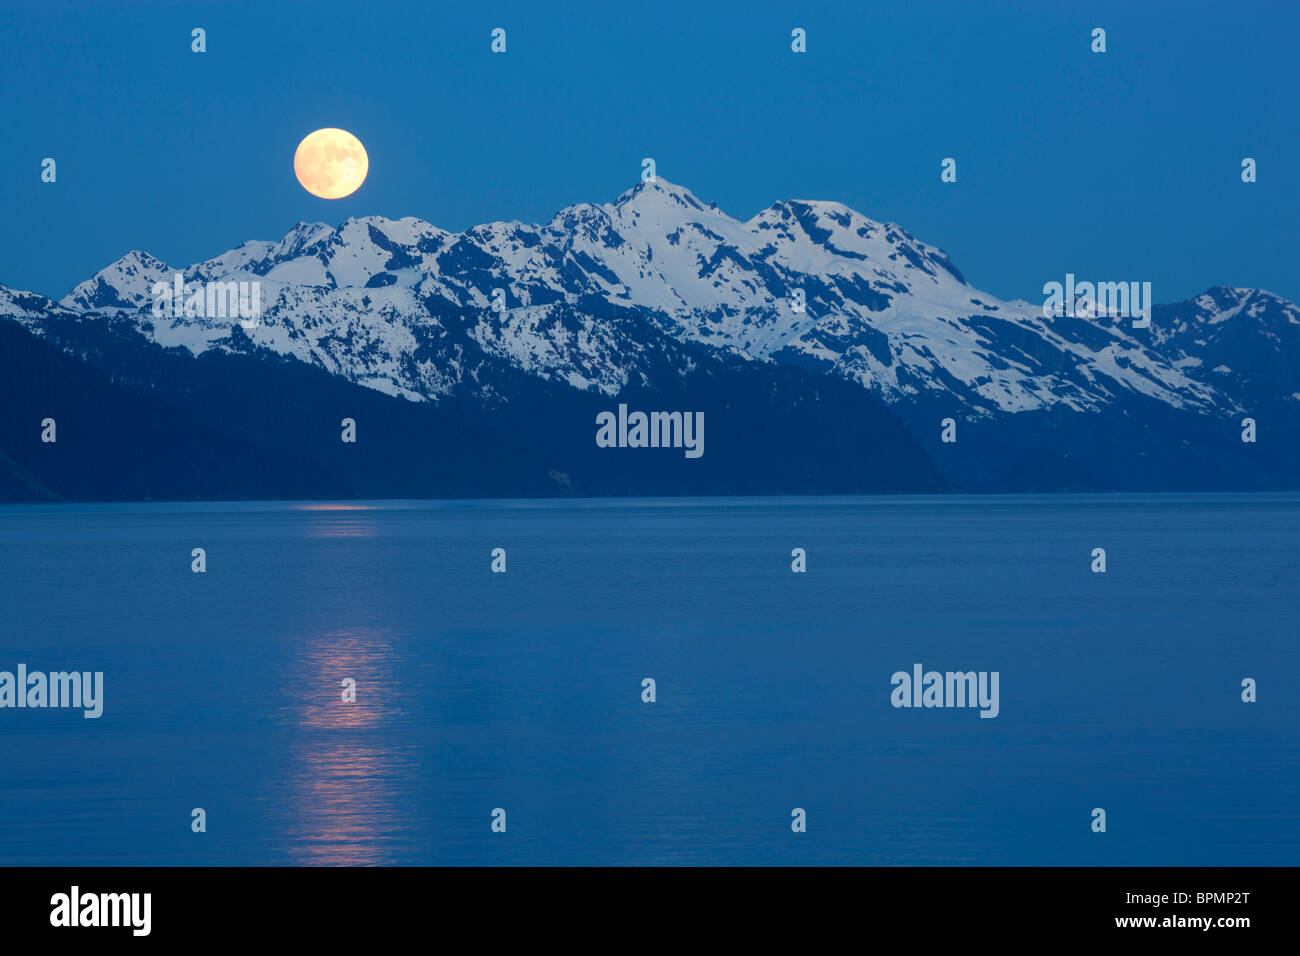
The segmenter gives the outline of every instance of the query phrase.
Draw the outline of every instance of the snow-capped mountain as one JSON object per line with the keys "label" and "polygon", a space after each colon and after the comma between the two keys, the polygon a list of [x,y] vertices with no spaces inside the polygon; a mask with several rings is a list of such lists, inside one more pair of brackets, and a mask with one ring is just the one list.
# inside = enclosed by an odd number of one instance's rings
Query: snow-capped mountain
{"label": "snow-capped mountain", "polygon": [[1217,287],[1187,302],[1156,308],[1151,330],[1154,345],[1171,363],[1195,375],[1213,387],[1234,396],[1255,398],[1269,396],[1300,403],[1300,307],[1269,293],[1252,289]]}
{"label": "snow-capped mountain", "polygon": [[60,303],[71,310],[133,312],[152,340],[198,352],[229,346],[234,331],[228,319],[153,317],[151,289],[180,271],[187,282],[258,280],[264,305],[260,325],[243,333],[252,342],[391,394],[434,401],[464,381],[462,339],[539,377],[613,395],[642,373],[636,348],[644,328],[747,360],[796,364],[850,379],[891,403],[946,401],[973,415],[1009,413],[1057,407],[1094,411],[1135,392],[1179,408],[1236,408],[1218,361],[1205,363],[1226,334],[1199,335],[1194,329],[1224,326],[1245,337],[1263,308],[1297,326],[1295,306],[1255,291],[1253,311],[1222,290],[1202,295],[1198,312],[1181,311],[1180,332],[1157,324],[1145,331],[1115,319],[1044,318],[1041,303],[1004,302],[971,286],[943,252],[912,237],[897,225],[874,222],[838,202],[782,201],[743,222],[661,178],[639,184],[610,204],[569,206],[544,225],[493,222],[456,235],[417,219],[351,218],[337,227],[300,223],[278,242],[254,241],[178,271],[145,252],[131,252],[73,289]]}
{"label": "snow-capped mountain", "polygon": [[[1153,307],[1145,329],[1128,319],[1045,316],[1042,303],[1001,300],[972,286],[944,253],[893,224],[875,222],[836,202],[782,200],[743,222],[660,178],[639,184],[609,204],[568,206],[546,224],[490,223],[456,234],[417,219],[351,218],[336,227],[301,222],[278,241],[253,240],[205,261],[176,268],[143,251],[132,251],[74,288],[60,302],[0,287],[0,317],[22,325],[38,342],[14,344],[55,367],[44,346],[90,364],[110,379],[92,386],[124,414],[160,422],[159,411],[133,408],[139,397],[166,402],[169,430],[211,430],[210,449],[254,440],[252,454],[270,460],[284,451],[357,495],[479,494],[504,474],[520,477],[494,486],[499,493],[742,493],[887,490],[1014,490],[1296,487],[1300,480],[1300,375],[1300,308],[1265,291],[1217,287],[1190,301]],[[632,397],[663,407],[711,409],[711,441],[732,445],[693,471],[594,454],[590,425],[596,411]],[[383,451],[368,443],[374,467],[323,456],[340,415],[399,399],[375,414],[386,421],[418,415]],[[31,436],[19,431],[0,442],[0,493],[8,461],[21,464],[11,486],[76,496],[75,479],[102,459],[44,474],[49,453],[23,449]],[[186,289],[257,283],[260,313],[254,323],[202,309],[159,308],[158,288],[175,289],[179,276]],[[475,463],[429,462],[426,477],[393,483],[408,468],[410,431],[432,428],[443,445],[478,441]],[[231,399],[249,375],[280,397],[285,418],[266,419],[260,406],[234,414]],[[149,494],[183,496],[200,493],[161,468]],[[1257,417],[1267,441],[1245,446],[1236,431],[1245,416]],[[964,422],[961,444],[939,444],[939,423],[950,416]],[[275,493],[313,495],[322,486],[288,477]],[[253,480],[231,480],[229,495],[272,493]],[[844,436],[860,434],[867,444],[845,453]],[[141,494],[129,474],[116,494]],[[27,366],[15,365],[10,377],[33,381]]]}

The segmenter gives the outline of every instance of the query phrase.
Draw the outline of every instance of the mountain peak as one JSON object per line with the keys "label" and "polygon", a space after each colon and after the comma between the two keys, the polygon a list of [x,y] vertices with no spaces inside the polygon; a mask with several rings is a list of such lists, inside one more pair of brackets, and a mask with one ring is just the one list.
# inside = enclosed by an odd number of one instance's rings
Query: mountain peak
{"label": "mountain peak", "polygon": [[152,287],[159,281],[164,281],[173,270],[163,261],[143,250],[133,249],[72,289],[59,303],[64,306],[84,311],[115,311],[136,309],[150,299]]}
{"label": "mountain peak", "polygon": [[1266,290],[1245,287],[1215,286],[1191,300],[1201,312],[1215,322],[1222,322],[1241,314],[1254,316],[1271,307],[1283,311],[1292,322],[1300,323],[1300,310],[1291,302]]}
{"label": "mountain peak", "polygon": [[619,209],[627,207],[643,207],[653,205],[675,206],[684,209],[706,212],[708,208],[687,188],[676,185],[661,177],[657,176],[652,179],[639,182],[616,199],[614,206]]}
{"label": "mountain peak", "polygon": [[275,246],[277,253],[281,255],[292,255],[334,234],[335,230],[325,223],[321,222],[310,223],[300,220]]}

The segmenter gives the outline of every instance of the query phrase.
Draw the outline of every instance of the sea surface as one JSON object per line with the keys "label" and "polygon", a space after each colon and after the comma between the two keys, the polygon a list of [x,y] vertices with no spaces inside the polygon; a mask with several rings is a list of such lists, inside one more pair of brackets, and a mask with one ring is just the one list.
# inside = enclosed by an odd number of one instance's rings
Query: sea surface
{"label": "sea surface", "polygon": [[[0,865],[732,864],[1297,865],[1300,853],[1300,495],[1032,496],[313,503],[125,504],[0,507],[0,669],[103,671],[103,716],[85,720],[80,710],[0,708]],[[893,708],[891,674],[923,668],[999,672],[999,715],[983,720],[975,708]],[[807,573],[792,573],[792,548],[807,550]],[[507,573],[491,573],[492,549],[505,548]],[[1091,572],[1093,548],[1106,549],[1107,572]],[[192,549],[206,549],[206,573],[192,573]],[[1257,681],[1257,702],[1242,702],[1243,679]],[[1106,832],[1092,832],[1093,808],[1106,810]],[[806,811],[806,832],[791,831],[794,809]],[[642,701],[643,678],[654,678],[656,701]],[[206,832],[192,832],[194,809],[206,811]],[[506,832],[491,829],[495,809],[505,810]],[[342,700],[344,680],[355,680],[356,702]]]}

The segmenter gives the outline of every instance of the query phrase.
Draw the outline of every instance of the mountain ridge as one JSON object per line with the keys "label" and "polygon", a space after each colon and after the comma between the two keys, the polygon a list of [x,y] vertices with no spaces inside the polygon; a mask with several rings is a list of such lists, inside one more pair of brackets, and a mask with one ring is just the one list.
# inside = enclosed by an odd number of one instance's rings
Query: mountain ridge
{"label": "mountain ridge", "polygon": [[[82,311],[141,311],[151,302],[147,287],[180,271],[187,281],[257,280],[267,285],[267,326],[283,321],[297,348],[271,330],[251,336],[274,351],[345,369],[350,357],[312,346],[307,331],[295,328],[295,310],[305,309],[307,324],[320,325],[320,311],[336,305],[342,314],[372,308],[389,319],[393,342],[371,337],[365,347],[400,352],[415,346],[411,330],[442,310],[491,310],[493,289],[502,289],[505,314],[517,313],[508,351],[540,373],[550,373],[614,393],[626,378],[584,374],[577,356],[552,355],[528,333],[551,309],[566,306],[591,314],[634,308],[677,337],[759,360],[785,359],[827,367],[894,402],[928,391],[953,391],[978,414],[1026,410],[1057,403],[1092,409],[1111,401],[1108,385],[1096,382],[1096,371],[1128,390],[1162,395],[1168,404],[1226,405],[1214,383],[1186,374],[1184,359],[1158,356],[1141,337],[1117,325],[1044,321],[1039,307],[1022,301],[1003,301],[970,285],[944,252],[914,238],[895,223],[877,223],[838,202],[781,199],[742,223],[663,179],[638,184],[607,204],[578,203],[561,209],[548,223],[490,222],[455,234],[413,217],[350,217],[334,228],[321,223],[299,223],[278,241],[255,240],[176,271],[149,253],[134,250],[72,289],[59,304]],[[390,370],[385,387],[391,392],[436,399],[441,384]],[[159,336],[202,352],[214,338],[180,321]],[[609,354],[596,351],[587,364],[608,363]],[[800,289],[806,300],[801,313],[792,302]],[[1017,340],[1033,341],[1026,357]]]}
{"label": "mountain ridge", "polygon": [[[1025,446],[1050,440],[1032,459],[1070,454],[1061,437],[1103,450],[1108,440],[1131,449],[1129,466],[1144,470],[1143,454],[1165,463],[1150,471],[1150,485],[1187,463],[1180,446],[1255,414],[1279,437],[1300,432],[1300,308],[1263,290],[1215,286],[1191,300],[1152,307],[1146,330],[1123,318],[1045,315],[1041,305],[999,299],[971,285],[949,256],[893,223],[879,223],[833,200],[779,200],[742,222],[662,178],[636,184],[609,203],[568,205],[545,223],[493,222],[453,233],[416,218],[349,217],[336,226],[300,221],[278,240],[250,240],[211,258],[176,269],[144,250],[133,250],[74,287],[59,302],[0,286],[0,313],[40,336],[59,326],[69,349],[96,322],[117,334],[188,355],[259,355],[294,360],[356,385],[417,404],[455,403],[491,414],[521,402],[532,381],[607,403],[629,392],[668,394],[696,371],[767,382],[775,397],[760,413],[775,414],[780,369],[797,371],[800,382],[843,381],[886,406],[909,428],[952,485],[992,490],[1017,478],[937,442],[940,418],[985,424],[983,453],[1022,459]],[[155,284],[171,286],[178,273],[186,283],[259,282],[262,309],[256,325],[245,327],[228,316],[154,313]],[[1027,482],[1068,483],[1068,470],[1040,465]],[[1285,457],[1263,483],[1296,481]],[[1230,470],[1215,486],[1250,479]],[[1157,434],[1141,423],[1162,420]]]}

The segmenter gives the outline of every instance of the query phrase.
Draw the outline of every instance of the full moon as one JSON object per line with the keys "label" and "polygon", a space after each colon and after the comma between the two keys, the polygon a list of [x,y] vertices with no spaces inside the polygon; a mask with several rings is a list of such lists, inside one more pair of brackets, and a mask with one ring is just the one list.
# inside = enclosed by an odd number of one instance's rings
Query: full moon
{"label": "full moon", "polygon": [[357,138],[345,130],[333,128],[324,128],[311,133],[302,140],[294,155],[294,173],[305,190],[320,198],[337,199],[348,196],[361,186],[368,172],[368,157],[364,148]]}

